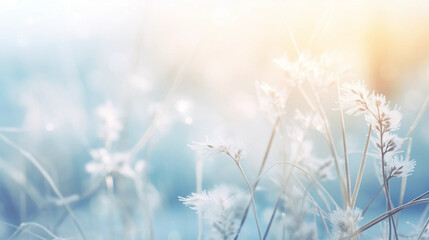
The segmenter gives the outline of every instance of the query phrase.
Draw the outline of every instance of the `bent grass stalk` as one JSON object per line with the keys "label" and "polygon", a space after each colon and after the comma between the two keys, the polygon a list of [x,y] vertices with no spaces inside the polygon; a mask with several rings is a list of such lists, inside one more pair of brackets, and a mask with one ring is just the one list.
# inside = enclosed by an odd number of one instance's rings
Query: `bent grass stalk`
{"label": "bent grass stalk", "polygon": [[254,198],[254,194],[253,189],[249,182],[247,177],[239,161],[241,159],[237,159],[234,157],[228,152],[227,153],[227,154],[234,162],[240,171],[249,189],[251,197],[253,210],[256,224],[258,232],[259,238],[261,240],[262,240],[262,237],[259,223],[257,215],[256,206]]}
{"label": "bent grass stalk", "polygon": [[[306,189],[303,185],[299,179],[294,176],[293,176],[294,178],[297,182],[300,187],[306,191],[306,196],[308,196],[311,201],[312,202],[314,207],[318,210],[318,213],[324,226],[326,232],[329,240],[330,238],[331,240],[331,234],[330,234],[328,226],[325,220],[325,217],[323,217],[322,210],[315,200],[309,192],[309,190],[314,182],[312,181],[308,187]],[[302,203],[303,206],[304,202],[304,200]]]}
{"label": "bent grass stalk", "polygon": [[[330,200],[336,207],[336,208],[340,208],[333,198],[329,193],[317,179],[305,170],[302,168],[292,163],[286,162],[276,162],[267,168],[267,169],[261,176],[261,177],[268,173],[271,169],[278,165],[282,165],[283,164],[291,166],[296,168],[301,171],[313,180],[313,182],[317,184],[320,189],[327,195]],[[274,208],[273,213],[271,216],[270,221],[268,225],[267,229],[264,235],[267,235],[269,231],[271,225],[277,210],[279,204],[276,203],[276,207]],[[281,199],[281,197],[279,197],[278,200]]]}
{"label": "bent grass stalk", "polygon": [[409,138],[411,136],[420,120],[422,116],[429,104],[429,95],[428,95],[425,100],[415,120],[411,126],[406,136],[406,138]]}
{"label": "bent grass stalk", "polygon": [[425,225],[423,226],[422,230],[419,235],[417,239],[418,240],[420,240],[425,232],[427,227],[428,227],[429,221],[429,217],[426,221]]}
{"label": "bent grass stalk", "polygon": [[[25,229],[32,226],[36,227],[40,229],[54,239],[61,239],[58,237],[46,228],[43,226],[37,223],[33,222],[23,222],[25,223],[21,223],[19,227],[17,227],[15,232],[7,239],[10,240],[11,240],[18,236],[21,231],[24,232],[26,232],[32,235],[37,238],[41,239],[45,239],[45,238],[37,234],[31,232]],[[8,226],[12,226],[15,227],[17,226],[9,225],[8,223]]]}
{"label": "bent grass stalk", "polygon": [[15,144],[6,137],[0,133],[0,137],[5,143],[14,148],[22,155],[34,165],[42,175],[58,198],[62,201],[65,208],[71,217],[82,239],[86,240],[85,234],[72,210],[68,203],[66,201],[51,177],[48,172],[47,172],[33,155]]}
{"label": "bent grass stalk", "polygon": [[[358,229],[358,230],[351,234],[352,237],[357,235],[370,228],[376,224],[393,215],[399,212],[404,209],[414,205],[425,203],[429,203],[429,199],[421,199],[417,198],[407,203],[397,207],[391,210],[386,212],[375,218],[368,223]],[[427,193],[423,194],[427,196]]]}
{"label": "bent grass stalk", "polygon": [[325,136],[328,142],[332,156],[333,156],[336,169],[338,176],[344,204],[346,204],[347,199],[346,196],[346,189],[342,172],[339,165],[337,153],[335,149],[334,143],[330,130],[328,123],[326,114],[324,111],[320,100],[311,83],[309,84],[311,89],[314,96],[316,98],[317,108],[314,108],[314,106],[310,100],[308,96],[302,87],[298,86],[301,93],[304,97],[310,107],[310,108],[315,109],[319,112],[322,118],[323,124],[325,130],[326,136]]}
{"label": "bent grass stalk", "polygon": [[[274,209],[269,221],[266,231],[264,235],[264,239],[265,239],[269,231],[275,216],[278,208],[281,201],[282,193],[280,193],[278,198],[274,207]],[[315,111],[313,108],[313,114],[309,124],[306,128],[304,132],[303,138],[305,139],[306,136],[315,116]],[[291,170],[286,174],[287,177],[284,184],[287,185],[289,181],[291,174]],[[297,149],[299,149],[295,152],[299,153],[302,147],[303,143],[303,141],[301,141]],[[297,160],[298,156],[298,154],[297,153],[292,163],[295,164]]]}
{"label": "bent grass stalk", "polygon": [[[259,169],[258,172],[257,179],[253,185],[253,191],[257,186],[259,182],[260,178],[259,178],[261,175],[265,166],[271,148],[276,132],[277,127],[280,121],[280,117],[277,117],[272,130],[271,133],[264,156]],[[234,238],[234,240],[237,240],[240,232],[246,220],[251,203],[250,200],[246,207],[244,214],[240,223],[240,225]]]}
{"label": "bent grass stalk", "polygon": [[144,133],[137,143],[130,151],[130,158],[132,158],[143,148],[153,135],[155,133],[159,118],[161,117],[163,109],[167,108],[171,103],[171,99],[174,93],[177,89],[179,85],[183,80],[182,76],[193,60],[196,56],[198,52],[203,41],[202,37],[192,52],[183,64],[175,75],[173,81],[173,83],[163,101],[161,111],[158,111],[155,115],[149,126]]}

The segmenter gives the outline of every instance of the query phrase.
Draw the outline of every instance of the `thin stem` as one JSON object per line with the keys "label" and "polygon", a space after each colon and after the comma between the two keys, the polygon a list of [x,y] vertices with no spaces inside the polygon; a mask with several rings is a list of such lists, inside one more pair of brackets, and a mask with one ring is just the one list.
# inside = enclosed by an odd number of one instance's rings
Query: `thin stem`
{"label": "thin stem", "polygon": [[297,165],[287,162],[276,162],[269,166],[266,171],[261,174],[260,178],[264,176],[266,174],[273,168],[278,165],[282,165],[283,164],[291,166],[299,170],[312,179],[318,186],[328,197],[330,201],[334,204],[336,208],[340,208],[333,198],[322,184],[313,176],[301,167]]}
{"label": "thin stem", "polygon": [[281,197],[281,193],[278,198],[274,207],[274,209],[271,215],[270,220],[266,229],[264,235],[263,239],[265,240],[268,235],[268,233],[270,229],[275,216],[278,208],[280,204],[282,198]]}
{"label": "thin stem", "polygon": [[428,95],[425,100],[415,120],[409,130],[406,136],[406,138],[409,138],[412,134],[421,118],[426,109],[429,104],[429,95]]}
{"label": "thin stem", "polygon": [[362,213],[362,217],[365,214],[376,198],[381,191],[384,187],[384,184],[382,184],[374,195],[370,201],[364,209]]}
{"label": "thin stem", "polygon": [[72,210],[68,203],[66,201],[51,177],[48,172],[47,172],[33,155],[15,144],[6,137],[4,135],[0,134],[0,139],[2,139],[5,143],[14,148],[19,152],[37,168],[44,178],[46,180],[53,191],[57,196],[63,203],[64,207],[71,217],[82,239],[86,240],[85,234]]}
{"label": "thin stem", "polygon": [[[405,190],[407,182],[407,179],[408,175],[406,175],[402,177],[401,186],[401,190],[399,200],[399,205],[402,205],[404,198]],[[408,162],[410,157],[410,153],[412,144],[412,138],[410,138],[408,142],[408,145],[406,155],[405,162]],[[400,213],[398,213],[397,216],[396,221],[398,225],[399,223],[399,219]]]}
{"label": "thin stem", "polygon": [[429,218],[428,218],[424,226],[423,227],[423,228],[417,239],[418,240],[420,240],[425,232],[427,227],[428,227],[429,222]]}
{"label": "thin stem", "polygon": [[[149,205],[149,202],[146,194],[143,193],[142,189],[145,189],[145,180],[143,180],[137,177],[134,177],[133,180],[138,199],[142,202],[145,217],[147,224],[149,239],[154,239],[154,232],[152,216]],[[144,178],[146,178],[145,175]]]}
{"label": "thin stem", "polygon": [[[266,161],[268,157],[276,132],[277,127],[280,121],[280,117],[277,117],[272,130],[264,156],[258,171],[257,179],[253,185],[253,191],[257,186],[259,182],[260,178],[259,178],[262,173],[266,163]],[[240,232],[247,218],[248,212],[251,204],[250,200],[246,207],[244,214],[240,223],[240,225],[234,238],[234,240],[237,240]]]}
{"label": "thin stem", "polygon": [[15,225],[4,222],[0,222],[8,226],[16,229],[16,231],[7,239],[10,240],[11,240],[18,236],[20,232],[23,232],[28,233],[28,234],[33,236],[38,239],[44,240],[47,239],[43,237],[26,229],[27,228],[31,226],[35,226],[35,227],[39,228],[46,233],[51,237],[54,239],[58,239],[59,238],[55,235],[53,233],[43,226],[37,223],[33,222],[27,222],[21,223],[19,227],[15,226]]}
{"label": "thin stem", "polygon": [[256,204],[255,205],[254,194],[253,189],[249,182],[247,177],[238,160],[234,160],[234,161],[239,169],[245,180],[250,192],[252,203],[253,210],[254,214],[255,220],[257,227],[259,239],[262,240],[262,237],[261,232],[257,215]]}
{"label": "thin stem", "polygon": [[[346,181],[346,185],[347,203],[350,207],[351,205],[351,189],[349,169],[348,160],[347,148],[345,132],[344,116],[342,108],[340,108],[341,129],[342,135],[343,145],[344,155],[345,167]],[[337,83],[338,99],[340,99],[340,84],[338,79]]]}
{"label": "thin stem", "polygon": [[177,73],[174,75],[173,83],[163,101],[162,104],[161,110],[156,113],[148,128],[146,130],[135,146],[131,149],[129,153],[131,158],[133,158],[145,145],[150,139],[155,132],[157,127],[158,121],[162,116],[162,111],[170,105],[171,99],[174,93],[180,84],[183,80],[183,75],[186,70],[190,65],[193,60],[196,56],[198,52],[203,41],[202,37],[191,54],[181,66]]}
{"label": "thin stem", "polygon": [[355,206],[358,194],[360,187],[364,169],[366,160],[367,152],[370,140],[372,126],[371,128],[371,124],[368,129],[367,137],[363,154],[360,167],[358,174],[357,180],[356,181],[352,199],[351,204],[351,208],[353,208]]}
{"label": "thin stem", "polygon": [[[197,193],[201,193],[202,192],[203,164],[202,157],[201,155],[197,150],[196,155],[196,189]],[[202,212],[198,212],[198,235],[197,239],[200,240],[202,239],[203,225]]]}
{"label": "thin stem", "polygon": [[372,220],[368,223],[358,229],[358,230],[351,234],[352,237],[357,235],[370,228],[376,224],[382,221],[386,218],[391,216],[404,209],[411,206],[423,203],[428,203],[429,201],[429,199],[416,199],[418,200],[413,200],[403,205],[397,207],[391,210],[386,212]]}
{"label": "thin stem", "polygon": [[325,113],[323,108],[319,97],[311,83],[310,84],[310,88],[313,94],[316,99],[318,110],[322,118],[327,140],[328,140],[329,145],[333,158],[334,156],[334,161],[339,180],[342,193],[343,199],[344,204],[346,204],[347,199],[346,194],[346,189],[344,182],[344,178],[341,170],[339,164],[338,158],[333,139],[330,128],[329,127],[327,118],[326,113]]}

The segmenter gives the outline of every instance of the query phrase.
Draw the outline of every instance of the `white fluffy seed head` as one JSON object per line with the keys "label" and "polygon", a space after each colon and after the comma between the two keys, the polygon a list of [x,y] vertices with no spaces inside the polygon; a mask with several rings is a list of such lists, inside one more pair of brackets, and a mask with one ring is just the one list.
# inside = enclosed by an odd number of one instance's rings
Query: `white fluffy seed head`
{"label": "white fluffy seed head", "polygon": [[120,114],[118,110],[114,107],[110,101],[108,101],[103,105],[99,106],[96,110],[97,115],[102,122],[102,124],[99,130],[99,136],[104,140],[107,147],[110,147],[110,144],[115,141],[119,138],[119,134],[123,127],[120,121]]}
{"label": "white fluffy seed head", "polygon": [[386,160],[385,172],[386,176],[391,177],[403,177],[411,175],[414,170],[416,162],[414,160],[410,160],[408,161],[404,160],[402,156],[401,156],[396,155],[391,158]]}
{"label": "white fluffy seed head", "polygon": [[191,144],[189,144],[189,147],[194,150],[202,153],[211,156],[221,153],[225,154],[231,157],[238,162],[245,154],[244,148],[242,144],[232,138],[229,138],[226,140],[220,138],[216,140],[211,140],[208,138],[206,138],[205,142],[194,142]]}
{"label": "white fluffy seed head", "polygon": [[204,191],[201,193],[193,193],[187,197],[179,197],[179,200],[183,202],[187,206],[201,214],[207,225],[211,227],[210,237],[214,239],[232,239],[237,231],[241,217],[244,212],[246,203],[248,202],[248,196],[240,190],[240,189],[224,185],[220,185],[209,191]]}
{"label": "white fluffy seed head", "polygon": [[287,96],[287,91],[284,89],[276,89],[264,82],[255,82],[259,103],[260,109],[266,113],[271,120],[274,120],[285,113],[286,104]]}
{"label": "white fluffy seed head", "polygon": [[341,209],[337,209],[332,212],[329,216],[329,218],[335,232],[340,235],[344,237],[346,237],[350,236],[353,232],[357,230],[359,222],[363,219],[362,217],[362,213],[361,209],[357,208],[351,208],[349,207],[345,210]]}

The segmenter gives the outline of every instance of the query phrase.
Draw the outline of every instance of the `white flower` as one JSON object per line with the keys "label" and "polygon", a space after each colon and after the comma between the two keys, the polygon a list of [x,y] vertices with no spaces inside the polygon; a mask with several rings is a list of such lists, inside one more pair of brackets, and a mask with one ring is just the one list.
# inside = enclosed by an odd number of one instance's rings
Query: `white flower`
{"label": "white flower", "polygon": [[192,209],[202,214],[203,218],[207,224],[211,226],[211,237],[214,239],[232,239],[238,229],[239,224],[247,202],[248,198],[243,192],[238,189],[222,185],[217,187],[211,191],[199,193],[192,193],[191,196],[185,197],[179,197],[179,200]]}
{"label": "white flower", "polygon": [[398,157],[398,155],[396,155],[386,161],[385,172],[386,176],[391,178],[396,177],[404,177],[410,175],[414,170],[415,164],[416,164],[414,160],[409,161],[405,161],[402,156]]}
{"label": "white flower", "polygon": [[338,209],[332,212],[329,216],[330,221],[333,227],[333,228],[336,232],[344,237],[348,237],[351,234],[358,229],[358,223],[363,219],[362,217],[362,213],[361,209],[357,208],[352,209],[348,207],[346,210],[340,209]]}
{"label": "white flower", "polygon": [[118,139],[119,137],[119,133],[122,129],[122,124],[119,120],[119,111],[115,108],[113,106],[111,102],[107,101],[104,105],[100,106],[96,109],[97,116],[102,120],[103,124],[100,128],[100,137],[106,142],[106,146],[109,147],[111,143]]}
{"label": "white flower", "polygon": [[220,139],[216,140],[209,140],[207,137],[205,142],[192,142],[194,143],[189,145],[193,150],[212,155],[220,153],[223,153],[231,157],[236,161],[238,162],[245,154],[244,149],[241,145],[240,143],[235,142],[232,138],[228,138],[227,140]]}
{"label": "white flower", "polygon": [[102,149],[97,149],[91,150],[90,154],[92,155],[93,161],[86,164],[86,171],[94,175],[98,175],[103,176],[110,174],[117,173],[129,177],[135,177],[135,172],[131,166],[130,167],[129,157],[128,153],[114,153],[112,154],[104,148],[100,148]]}
{"label": "white flower", "polygon": [[275,119],[285,113],[286,102],[287,98],[287,94],[286,90],[282,89],[283,90],[278,90],[272,87],[264,82],[255,82],[258,97],[261,110],[267,113],[271,119]]}

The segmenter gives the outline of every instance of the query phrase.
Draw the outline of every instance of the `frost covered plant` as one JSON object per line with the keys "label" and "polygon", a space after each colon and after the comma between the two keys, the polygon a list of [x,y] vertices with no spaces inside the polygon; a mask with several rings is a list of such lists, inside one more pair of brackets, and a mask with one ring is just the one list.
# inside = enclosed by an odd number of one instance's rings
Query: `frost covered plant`
{"label": "frost covered plant", "polygon": [[119,134],[122,129],[122,124],[119,119],[120,117],[119,111],[114,107],[110,101],[107,101],[104,105],[97,107],[96,111],[98,118],[102,121],[102,125],[100,127],[99,131],[99,135],[105,142],[106,148],[110,148],[111,144],[119,138]]}
{"label": "frost covered plant", "polygon": [[260,108],[263,111],[268,115],[271,120],[275,120],[276,119],[285,113],[286,109],[287,91],[284,89],[278,90],[264,82],[255,82],[257,92]]}
{"label": "frost covered plant", "polygon": [[308,112],[304,113],[304,112],[298,109],[296,109],[296,113],[295,118],[297,121],[301,122],[302,125],[307,128],[311,128],[325,135],[325,129],[323,125],[323,120],[319,113],[312,113]]}
{"label": "frost covered plant", "polygon": [[278,220],[281,221],[282,225],[281,227],[285,228],[286,232],[290,239],[317,239],[317,231],[315,225],[310,221],[308,221],[307,217],[312,211],[311,204],[308,198],[307,193],[300,190],[295,184],[284,190],[281,196],[281,204],[279,210],[282,214],[279,214]]}
{"label": "frost covered plant", "polygon": [[207,138],[205,142],[194,142],[190,147],[194,150],[207,153],[212,155],[214,154],[221,153],[226,155],[232,159],[240,171],[245,181],[250,192],[251,200],[254,216],[258,231],[259,239],[262,239],[262,236],[259,224],[259,221],[257,216],[256,205],[254,198],[254,187],[250,183],[241,165],[240,161],[244,154],[244,149],[238,144],[234,142],[232,138],[230,138],[226,141],[219,140],[217,141],[212,141]]}
{"label": "frost covered plant", "polygon": [[248,197],[240,189],[224,185],[220,185],[209,191],[204,191],[200,194],[194,193],[187,197],[179,197],[179,200],[202,215],[206,224],[210,226],[210,232],[207,239],[223,239],[227,240],[232,239],[235,235],[239,226],[241,216],[245,209],[245,204],[248,200]]}
{"label": "frost covered plant", "polygon": [[390,158],[386,163],[385,171],[385,175],[389,178],[400,177],[410,176],[413,171],[415,166],[415,162],[414,160],[408,161],[404,160],[402,156],[394,155],[391,160]]}
{"label": "frost covered plant", "polygon": [[[361,82],[353,83],[344,83],[342,90],[342,94],[339,99],[341,108],[349,114],[359,115],[363,114],[368,125],[375,129],[375,136],[370,139],[380,154],[376,154],[380,160],[381,164],[382,185],[385,191],[387,210],[390,211],[392,207],[389,190],[389,179],[396,177],[402,177],[410,175],[413,170],[415,165],[415,161],[404,161],[398,156],[401,148],[405,140],[397,136],[394,132],[399,129],[402,116],[397,106],[391,108],[390,103],[385,96],[374,92],[370,93],[366,88],[365,84]],[[398,238],[395,221],[393,217],[389,216],[389,237],[390,239],[392,226],[396,237]]]}
{"label": "frost covered plant", "polygon": [[303,52],[305,53],[300,53],[297,59],[293,61],[286,56],[275,60],[274,61],[284,72],[287,78],[287,82],[292,85],[297,85],[302,84],[306,81],[314,85],[319,87],[324,88],[328,87],[335,83],[338,79],[344,78],[348,73],[348,67],[341,65],[336,59],[336,58],[328,54],[323,54],[317,57],[312,55],[307,52]]}
{"label": "frost covered plant", "polygon": [[220,138],[216,140],[211,140],[208,138],[206,138],[205,142],[193,142],[193,144],[188,145],[194,150],[212,156],[220,153],[225,154],[229,156],[235,161],[239,162],[240,160],[245,154],[244,148],[232,138],[231,137],[225,140],[224,140]]}
{"label": "frost covered plant", "polygon": [[104,176],[116,173],[121,174],[125,176],[134,177],[134,170],[131,168],[130,163],[129,154],[125,153],[111,153],[104,148],[100,149],[93,149],[90,153],[94,161],[87,163],[86,167],[86,171],[94,175]]}
{"label": "frost covered plant", "polygon": [[352,233],[358,229],[358,225],[361,220],[363,219],[362,216],[362,211],[358,208],[353,208],[353,209],[348,207],[346,210],[341,209],[337,209],[332,212],[329,216],[329,219],[335,232],[338,234],[340,239],[345,238],[349,238],[349,237]]}

